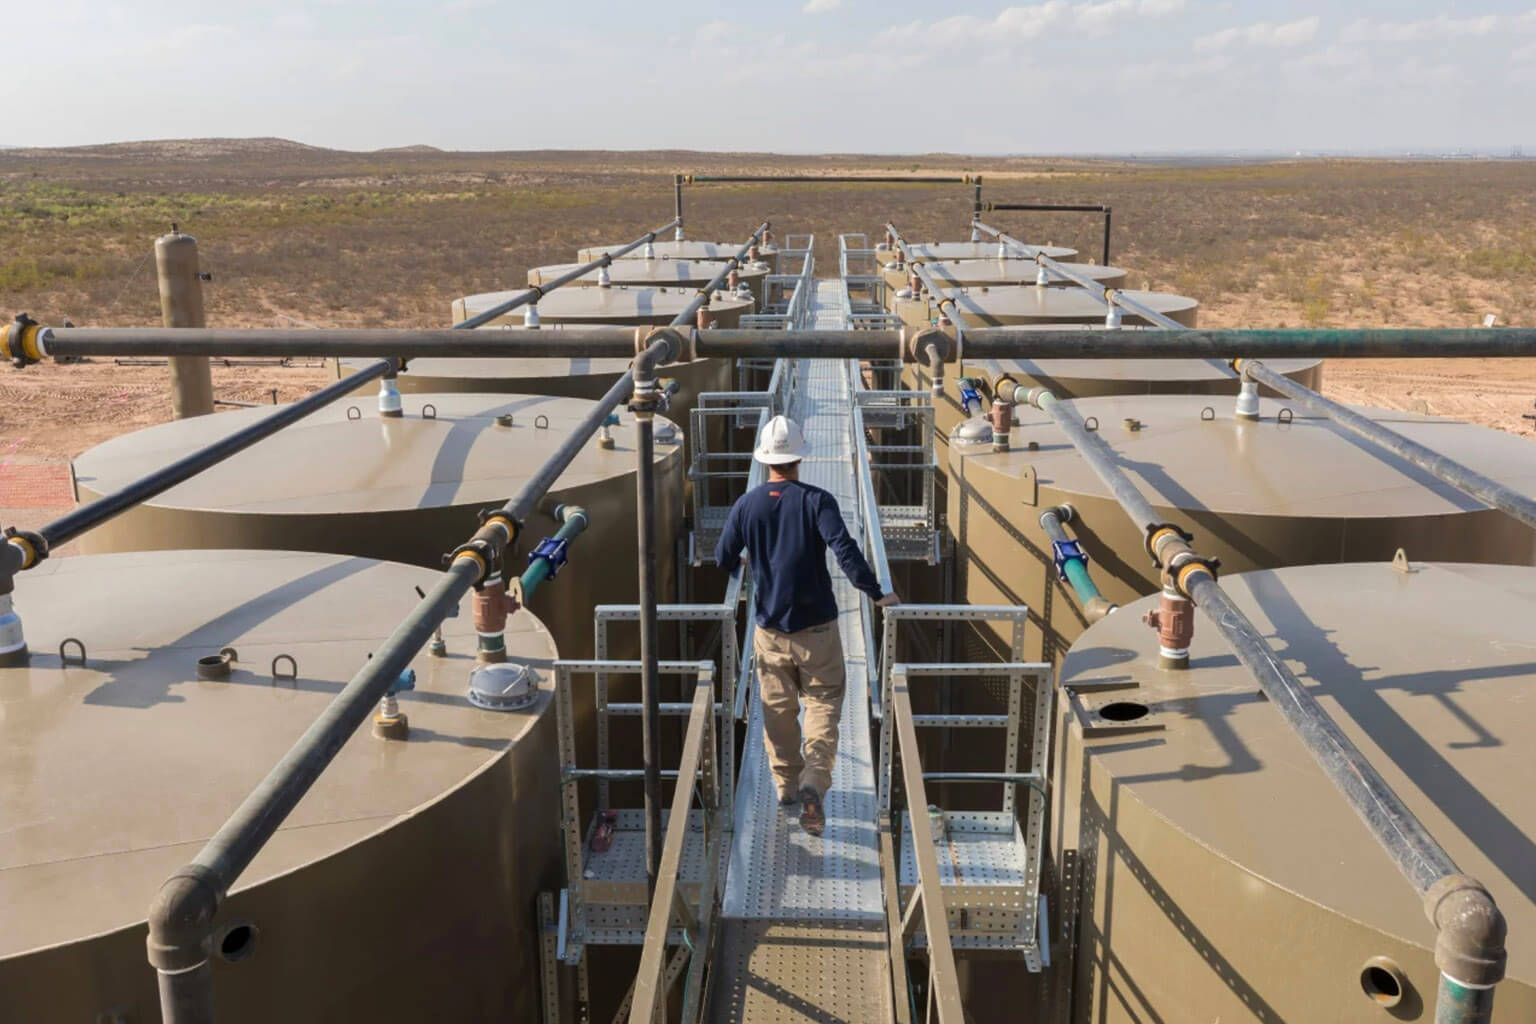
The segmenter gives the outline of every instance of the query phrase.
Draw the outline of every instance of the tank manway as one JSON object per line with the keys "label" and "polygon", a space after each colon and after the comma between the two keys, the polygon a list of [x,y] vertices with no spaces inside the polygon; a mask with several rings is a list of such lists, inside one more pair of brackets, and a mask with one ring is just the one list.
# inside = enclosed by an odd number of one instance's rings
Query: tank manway
{"label": "tank manway", "polygon": [[[1127,998],[1079,1000],[1078,1022],[1430,1020],[1441,975],[1434,958],[1436,930],[1391,860],[1214,628],[1197,627],[1186,672],[1161,671],[1139,618],[1157,603],[1149,598],[1129,605],[1093,626],[1075,643],[1062,668],[1054,862],[1082,864],[1077,963],[1058,960],[1052,988],[1099,994],[1107,984]],[[1536,802],[1529,796],[1536,755],[1529,738],[1536,727],[1536,661],[1530,641],[1536,614],[1536,568],[1382,561],[1292,568],[1223,577],[1223,589],[1263,634],[1280,638],[1277,648],[1305,686],[1464,872],[1484,884],[1508,920],[1507,975],[1498,985],[1493,1021],[1536,1021]]]}
{"label": "tank manway", "polygon": [[[289,749],[437,578],[435,571],[365,559],[289,552],[198,551],[54,558],[28,573],[24,597],[32,654],[29,666],[0,669],[0,920],[0,1020],[32,1024],[159,1018],[155,972],[144,964],[146,907],[166,877],[183,865]],[[416,656],[410,686],[396,698],[411,727],[407,740],[381,739],[360,728],[278,831],[219,911],[213,942],[220,1022],[432,1019],[536,1019],[537,939],[531,913],[538,882],[559,864],[557,835],[527,824],[554,820],[558,787],[549,678],[536,666],[536,701],[522,712],[481,712],[463,698],[475,641],[468,598],[443,626],[448,657]],[[549,632],[526,610],[511,616],[505,637],[510,656],[546,666],[558,654]],[[453,972],[452,985],[422,964],[429,954],[461,963],[496,962],[501,970]]]}

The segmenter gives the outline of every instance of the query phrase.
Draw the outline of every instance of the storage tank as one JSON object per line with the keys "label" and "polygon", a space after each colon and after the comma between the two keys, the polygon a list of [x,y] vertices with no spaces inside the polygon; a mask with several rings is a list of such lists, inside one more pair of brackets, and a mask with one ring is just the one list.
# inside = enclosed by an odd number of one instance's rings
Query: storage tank
{"label": "storage tank", "polygon": [[[712,282],[723,268],[721,261],[664,258],[649,259],[618,259],[605,269],[611,286],[698,289]],[[767,263],[745,265],[736,271],[739,281],[747,285],[755,301],[760,305],[763,299],[763,279],[770,273]],[[528,284],[542,285],[576,269],[580,264],[571,263],[537,267],[528,270]],[[600,287],[602,269],[589,272],[567,283],[564,287]]]}
{"label": "storage tank", "polygon": [[[988,241],[936,242],[908,243],[906,248],[912,259],[926,262],[969,260],[996,260],[1002,257],[1024,257],[1027,251],[1021,246]],[[1080,255],[1076,249],[1051,245],[1032,245],[1031,249],[1059,261],[1075,260]],[[876,246],[875,259],[881,266],[895,261],[901,257],[900,251],[882,243]]]}
{"label": "storage tank", "polygon": [[[404,416],[384,419],[365,404],[334,404],[83,535],[79,543],[88,552],[181,548],[279,548],[361,555],[438,568],[444,555],[473,534],[479,511],[505,503],[548,459],[593,406],[585,400],[542,396],[453,394],[404,397]],[[591,657],[593,605],[637,601],[635,439],[633,419],[626,410],[612,429],[612,449],[594,437],[581,450],[528,520],[507,561],[519,574],[527,563],[527,552],[558,529],[552,510],[561,503],[585,508],[591,525],[570,547],[570,565],[556,582],[539,590],[532,603],[569,657]],[[269,415],[263,407],[162,424],[115,438],[81,454],[73,463],[79,500],[90,500]],[[658,584],[664,596],[675,586],[675,544],[682,531],[684,454],[676,428],[658,419],[656,454]]]}
{"label": "storage tank", "polygon": [[[540,325],[646,325],[665,326],[684,310],[697,294],[697,288],[631,287],[616,285],[608,288],[561,288],[547,294],[536,303]],[[752,312],[753,302],[722,290],[712,294],[708,307],[710,319],[723,328],[737,327],[741,314]],[[454,300],[452,307],[453,322],[459,323],[521,294],[522,289],[470,295]],[[525,326],[529,307],[524,306],[490,321],[486,326]]]}
{"label": "storage tank", "polygon": [[[643,245],[616,259],[630,261],[654,258],[681,260],[727,260],[735,257],[741,250],[743,242],[699,241],[690,240],[676,241],[657,241],[653,243],[649,254]],[[577,261],[581,263],[589,262],[624,247],[622,243],[587,247],[577,251]],[[758,257],[770,272],[777,263],[779,249],[773,243],[758,245]]]}
{"label": "storage tank", "polygon": [[[54,558],[17,579],[16,601],[31,646],[30,666],[0,669],[2,771],[0,778],[0,1020],[31,1024],[160,1021],[155,972],[146,964],[146,912],[163,882],[192,857],[297,740],[439,576],[421,568],[346,556],[260,551],[170,551]],[[444,627],[448,655],[415,658],[415,689],[397,697],[411,729],[406,740],[377,739],[366,724],[349,740],[241,878],[217,915],[212,972],[219,1022],[375,1020],[535,1020],[538,1013],[536,894],[559,884],[558,774],[549,664],[558,651],[534,614],[520,610],[507,623],[508,653],[532,662],[539,688],[526,711],[477,710],[464,699],[475,643],[468,596]]]}
{"label": "storage tank", "polygon": [[[1076,1024],[1219,1020],[1223,1023],[1433,1021],[1439,972],[1433,961],[1434,932],[1419,898],[1203,615],[1197,615],[1188,671],[1160,671],[1155,637],[1139,619],[1156,601],[1148,598],[1117,611],[1081,636],[1061,667],[1054,802],[1052,924],[1063,907],[1076,907],[1077,960],[1057,955],[1052,990],[1075,998]],[[1497,987],[1493,1021],[1536,1021],[1536,817],[1529,784],[1536,767],[1532,622],[1536,620],[1536,571],[1528,567],[1373,562],[1308,566],[1224,576],[1221,584],[1329,714],[1461,868],[1486,886],[1508,919],[1507,978]],[[1064,864],[1083,881],[1072,897],[1059,890]]]}
{"label": "storage tank", "polygon": [[[1033,259],[1015,258],[964,260],[946,260],[923,263],[923,267],[938,285],[947,289],[985,287],[1036,286],[1038,266]],[[1070,263],[1068,269],[1107,288],[1122,288],[1127,280],[1128,272],[1120,268],[1096,264]],[[894,308],[896,293],[910,286],[910,268],[897,269],[894,264],[887,264],[882,271],[886,286],[887,308]],[[1064,278],[1052,277],[1048,287],[1080,287]]]}
{"label": "storage tank", "polygon": [[[1082,288],[1041,288],[1031,284],[1027,286],[984,287],[948,289],[946,293],[954,302],[964,323],[973,328],[999,326],[1084,324],[1103,326],[1106,318],[1106,304]],[[1168,293],[1126,290],[1122,294],[1188,327],[1196,326],[1198,302],[1193,299]],[[896,299],[893,310],[903,323],[912,326],[927,326],[935,321],[939,313],[931,295],[925,292],[921,299]],[[1146,327],[1146,322],[1128,310],[1123,313],[1123,324]]]}
{"label": "storage tank", "polygon": [[[1259,421],[1237,419],[1233,399],[1192,396],[1123,396],[1072,401],[1071,406],[1117,454],[1122,468],[1166,521],[1193,530],[1200,553],[1221,559],[1223,574],[1301,564],[1390,559],[1399,547],[1415,559],[1536,565],[1536,532],[1322,419],[1294,414],[1279,400],[1261,399]],[[955,538],[958,599],[971,604],[1026,604],[1036,628],[1028,631],[1028,657],[1055,661],[1087,624],[1073,595],[1056,582],[1051,543],[1037,521],[1044,510],[1067,504],[1077,513],[1066,531],[1083,542],[1095,582],[1109,601],[1124,605],[1160,587],[1142,531],[1130,522],[1103,483],[1045,412],[1018,405],[1008,453],[993,453],[991,441],[953,440],[949,455],[948,524]],[[1360,410],[1391,429],[1527,493],[1536,494],[1536,445],[1513,435],[1445,419],[1381,409]]]}

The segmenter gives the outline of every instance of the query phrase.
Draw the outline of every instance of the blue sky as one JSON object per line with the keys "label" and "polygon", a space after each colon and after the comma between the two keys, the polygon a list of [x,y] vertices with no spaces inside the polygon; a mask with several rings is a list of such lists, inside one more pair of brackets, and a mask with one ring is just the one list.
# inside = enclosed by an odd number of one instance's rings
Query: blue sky
{"label": "blue sky", "polygon": [[432,5],[354,0],[122,0],[50,0],[13,5],[4,17],[8,38],[27,40],[12,73],[0,77],[0,144],[63,145],[146,138],[276,135],[320,145],[359,149],[422,143],[456,149],[571,148],[678,148],[804,152],[1142,153],[1199,150],[1382,150],[1536,147],[1536,1],[1254,2],[1207,0],[1046,0],[1018,4],[897,0],[765,0],[737,9],[717,2],[545,3],[457,0]]}

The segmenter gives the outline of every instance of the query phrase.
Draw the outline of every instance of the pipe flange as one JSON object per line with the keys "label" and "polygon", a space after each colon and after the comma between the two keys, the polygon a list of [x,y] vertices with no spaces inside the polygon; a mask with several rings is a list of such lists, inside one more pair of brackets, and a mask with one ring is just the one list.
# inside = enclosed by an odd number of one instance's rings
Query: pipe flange
{"label": "pipe flange", "polygon": [[1160,569],[1164,567],[1162,562],[1157,553],[1158,548],[1165,537],[1173,536],[1187,544],[1193,541],[1193,535],[1173,523],[1156,523],[1148,526],[1145,541],[1146,551],[1151,558],[1155,567]]}
{"label": "pipe flange", "polygon": [[0,354],[11,361],[15,367],[20,368],[37,363],[45,353],[39,343],[39,336],[42,330],[36,321],[24,312],[17,314],[7,328],[0,345]]}
{"label": "pipe flange", "polygon": [[1423,903],[1426,914],[1437,929],[1435,963],[1446,976],[1465,986],[1482,987],[1494,985],[1504,978],[1507,959],[1505,947],[1507,923],[1492,897],[1481,883],[1466,875],[1454,874],[1438,879],[1424,894]]}
{"label": "pipe flange", "polygon": [[641,329],[636,331],[636,357],[640,358],[656,341],[666,341],[668,348],[667,353],[658,359],[657,365],[691,361],[694,357],[686,353],[691,347],[685,339],[686,335],[674,327],[666,326],[653,328],[648,333]]}
{"label": "pipe flange", "polygon": [[937,347],[941,361],[948,361],[952,348],[952,339],[946,332],[929,326],[918,331],[909,338],[906,361],[917,363],[927,363],[926,350],[930,345]]}

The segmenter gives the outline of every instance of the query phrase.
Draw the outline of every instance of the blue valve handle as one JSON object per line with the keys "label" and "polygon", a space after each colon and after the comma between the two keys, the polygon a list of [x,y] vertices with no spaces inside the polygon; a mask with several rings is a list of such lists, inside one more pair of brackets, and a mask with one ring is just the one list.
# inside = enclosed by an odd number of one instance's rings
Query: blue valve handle
{"label": "blue valve handle", "polygon": [[983,407],[983,403],[980,393],[969,379],[963,379],[958,382],[962,412],[969,414],[972,402],[979,412]]}
{"label": "blue valve handle", "polygon": [[417,678],[415,670],[407,667],[391,684],[388,693],[393,694],[414,690]]}
{"label": "blue valve handle", "polygon": [[549,566],[548,577],[552,579],[556,577],[560,568],[567,564],[568,540],[564,538],[547,537],[540,541],[529,555],[528,559],[530,566],[540,559],[546,560]]}
{"label": "blue valve handle", "polygon": [[1085,567],[1089,559],[1086,553],[1077,540],[1052,541],[1054,563],[1056,568],[1059,581],[1068,582],[1068,562],[1075,562]]}

